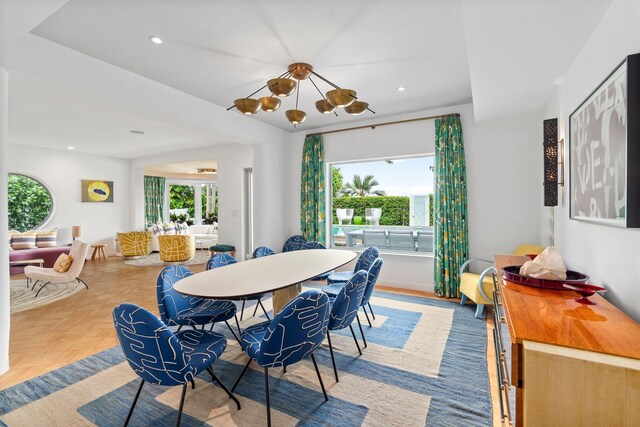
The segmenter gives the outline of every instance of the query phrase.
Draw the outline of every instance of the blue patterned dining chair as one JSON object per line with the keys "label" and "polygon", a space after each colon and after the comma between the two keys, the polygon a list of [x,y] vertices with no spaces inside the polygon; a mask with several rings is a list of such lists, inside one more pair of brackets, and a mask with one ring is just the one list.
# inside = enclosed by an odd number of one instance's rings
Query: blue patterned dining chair
{"label": "blue patterned dining chair", "polygon": [[356,344],[359,354],[362,355],[359,344],[352,326],[352,323],[357,316],[366,288],[368,273],[364,270],[360,270],[355,273],[351,277],[335,298],[330,297],[331,305],[327,336],[336,382],[339,381],[337,369],[332,344],[330,331],[334,331],[349,328]]}
{"label": "blue patterned dining chair", "polygon": [[306,239],[300,235],[293,235],[286,240],[283,246],[282,252],[286,252],[298,250],[303,249],[304,244],[306,243]]}
{"label": "blue patterned dining chair", "polygon": [[271,426],[271,421],[269,387],[269,368],[278,367],[285,367],[297,363],[309,355],[312,359],[326,402],[328,398],[313,352],[319,347],[326,337],[329,320],[330,304],[329,298],[326,293],[316,290],[309,290],[300,294],[289,302],[271,322],[265,322],[246,328],[241,337],[241,344],[243,349],[250,358],[232,388],[232,393],[237,387],[252,361],[256,361],[264,370],[268,427]]}
{"label": "blue patterned dining chair", "polygon": [[183,385],[176,426],[179,427],[188,383],[195,387],[194,378],[205,369],[237,405],[238,410],[242,409],[240,403],[215,374],[211,366],[223,353],[227,345],[227,340],[223,335],[209,331],[197,330],[190,330],[174,333],[159,319],[149,311],[134,304],[124,303],[113,309],[113,319],[117,335],[123,352],[131,368],[140,377],[141,381],[124,425],[128,425],[145,382],[165,386]]}
{"label": "blue patterned dining chair", "polygon": [[[372,324],[366,309],[367,305],[374,320],[375,316],[370,303],[370,299],[378,279],[383,262],[382,258],[376,258],[369,268],[365,293],[361,303],[361,306],[364,312],[370,327],[372,327]],[[322,289],[331,297],[337,296],[340,291],[345,285],[341,283],[338,283],[326,286]],[[364,347],[367,347],[366,338],[363,331],[359,317],[355,316],[364,342]]]}
{"label": "blue patterned dining chair", "polygon": [[332,273],[329,275],[327,280],[328,284],[341,283],[346,283],[356,271],[363,270],[368,271],[371,265],[375,259],[379,257],[379,251],[377,247],[372,246],[366,248],[360,255],[357,260],[353,271],[341,271]]}
{"label": "blue patterned dining chair", "polygon": [[[206,266],[206,270],[210,270],[234,264],[238,262],[235,258],[228,254],[224,253],[220,253],[211,257],[208,261]],[[257,311],[258,305],[261,306],[266,317],[270,320],[269,316],[266,310],[262,304],[261,299],[265,294],[259,294],[261,295],[249,296],[236,299],[242,302],[240,320],[242,320],[245,306],[247,300],[257,300],[256,307],[254,311],[254,317]]]}
{"label": "blue patterned dining chair", "polygon": [[[156,287],[158,306],[162,321],[169,326],[178,326],[180,331],[183,326],[190,326],[195,329],[200,325],[204,329],[205,325],[211,324],[211,331],[215,323],[224,321],[227,326],[237,340],[240,339],[227,321],[235,317],[237,310],[235,303],[229,300],[214,300],[181,294],[174,289],[174,285],[180,280],[190,276],[194,274],[187,268],[180,265],[165,267],[159,274]],[[238,323],[238,332],[241,332]]]}

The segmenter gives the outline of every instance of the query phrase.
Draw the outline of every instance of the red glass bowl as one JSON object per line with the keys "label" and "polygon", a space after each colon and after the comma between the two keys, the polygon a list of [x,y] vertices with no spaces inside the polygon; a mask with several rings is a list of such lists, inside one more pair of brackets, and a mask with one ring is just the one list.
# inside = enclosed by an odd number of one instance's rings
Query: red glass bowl
{"label": "red glass bowl", "polygon": [[509,266],[504,268],[502,277],[507,281],[518,284],[527,286],[550,289],[565,290],[564,284],[586,284],[589,278],[587,275],[577,272],[569,270],[566,272],[568,277],[564,280],[541,279],[519,274],[521,266]]}
{"label": "red glass bowl", "polygon": [[599,286],[592,285],[588,284],[572,284],[564,283],[564,287],[568,289],[572,289],[582,297],[575,300],[575,301],[581,304],[590,305],[596,305],[596,303],[587,298],[591,296],[597,292],[601,293],[606,291],[606,289]]}

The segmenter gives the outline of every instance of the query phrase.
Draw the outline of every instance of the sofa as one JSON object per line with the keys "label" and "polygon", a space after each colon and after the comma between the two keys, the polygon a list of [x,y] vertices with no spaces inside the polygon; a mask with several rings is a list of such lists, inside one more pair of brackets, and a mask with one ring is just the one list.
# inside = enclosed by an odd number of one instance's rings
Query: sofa
{"label": "sofa", "polygon": [[[71,247],[69,246],[54,246],[56,247],[39,248],[12,250],[9,253],[9,259],[11,262],[35,259],[43,259],[44,263],[43,267],[48,268],[52,268],[60,254],[69,254]],[[10,274],[12,275],[24,273],[25,265],[21,266],[10,266]]]}
{"label": "sofa", "polygon": [[[217,223],[210,225],[192,225],[188,227],[185,234],[194,236],[196,247],[201,248],[207,248],[212,245],[215,245],[218,241]],[[155,252],[159,252],[160,248],[158,236],[165,234],[157,232],[157,227],[149,227],[148,231],[152,233],[151,250]],[[204,240],[209,240],[206,244],[198,242]]]}

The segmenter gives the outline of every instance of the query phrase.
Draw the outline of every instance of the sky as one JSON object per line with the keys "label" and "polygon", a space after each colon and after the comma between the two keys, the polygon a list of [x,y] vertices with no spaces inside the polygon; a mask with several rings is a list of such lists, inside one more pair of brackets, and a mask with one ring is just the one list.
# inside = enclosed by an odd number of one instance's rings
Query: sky
{"label": "sky", "polygon": [[389,164],[384,161],[379,161],[337,164],[335,166],[339,167],[343,176],[344,182],[352,182],[354,174],[358,174],[362,178],[367,175],[373,175],[380,185],[373,189],[385,190],[387,195],[394,196],[402,196],[426,194],[433,193],[433,174],[429,167],[433,165],[433,156],[416,158],[394,159],[392,164]]}

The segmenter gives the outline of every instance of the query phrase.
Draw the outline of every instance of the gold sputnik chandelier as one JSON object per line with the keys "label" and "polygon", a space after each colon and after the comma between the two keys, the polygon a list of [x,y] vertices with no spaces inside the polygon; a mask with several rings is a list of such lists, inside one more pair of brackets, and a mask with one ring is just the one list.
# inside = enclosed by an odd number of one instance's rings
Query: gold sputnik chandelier
{"label": "gold sputnik chandelier", "polygon": [[[281,103],[281,98],[289,96],[296,92],[296,102],[295,109],[287,110],[285,114],[286,118],[295,126],[306,121],[306,113],[298,108],[300,81],[308,79],[323,98],[315,102],[316,109],[323,114],[337,114],[336,109],[343,108],[348,114],[358,115],[367,110],[374,114],[376,113],[369,108],[369,104],[358,100],[356,91],[342,88],[315,72],[312,65],[305,63],[292,63],[286,72],[275,78],[268,80],[266,84],[246,97],[235,100],[233,106],[227,108],[227,112],[234,108],[246,115],[253,115],[258,113],[261,109],[266,112],[273,112],[279,110]],[[316,77],[334,88],[323,94],[311,76]],[[271,96],[266,96],[256,99],[251,97],[266,88],[271,92]]]}

